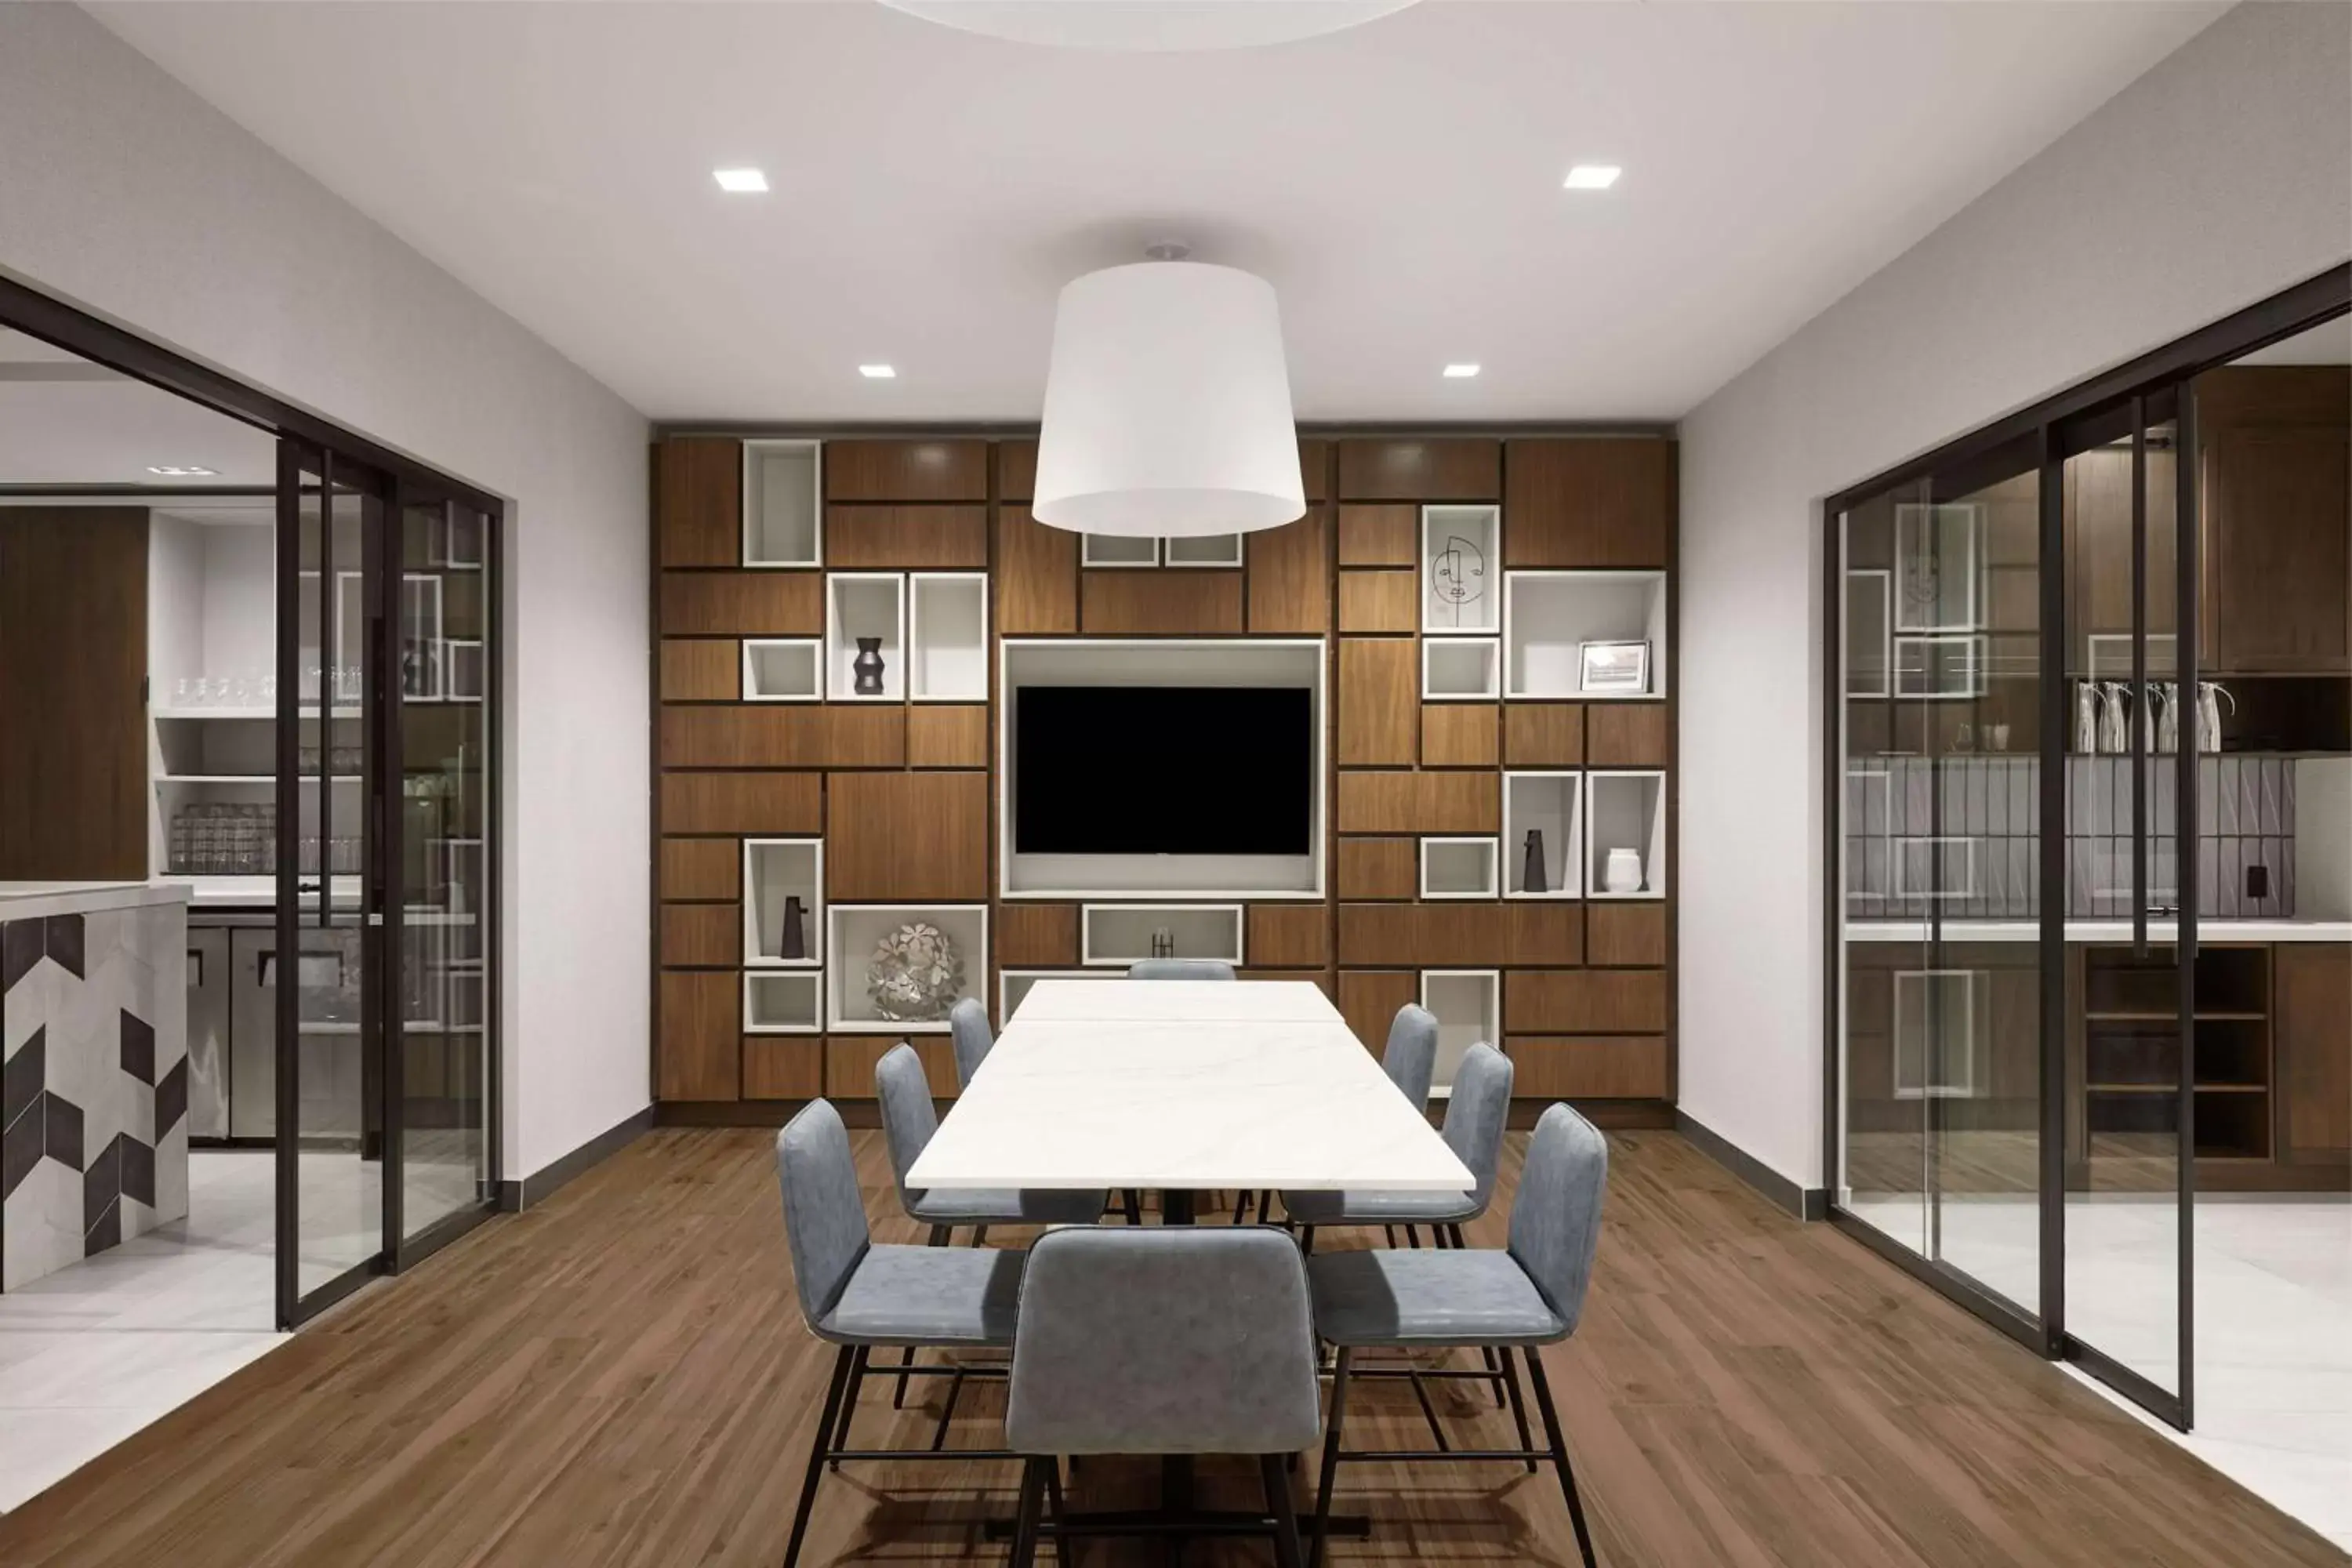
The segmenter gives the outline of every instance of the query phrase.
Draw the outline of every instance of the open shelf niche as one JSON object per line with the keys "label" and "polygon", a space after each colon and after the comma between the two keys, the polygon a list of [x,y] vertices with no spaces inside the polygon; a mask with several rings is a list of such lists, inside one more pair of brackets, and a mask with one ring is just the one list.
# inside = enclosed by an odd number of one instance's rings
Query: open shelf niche
{"label": "open shelf niche", "polygon": [[829,963],[826,967],[827,1028],[833,1032],[916,1034],[948,1032],[949,1025],[945,1007],[935,1019],[892,1019],[882,1016],[868,991],[869,964],[878,942],[902,926],[917,921],[936,927],[950,939],[961,963],[962,978],[955,1000],[968,996],[985,1001],[988,970],[988,910],[986,905],[833,905],[826,910]]}
{"label": "open shelf niche", "polygon": [[1501,607],[1496,591],[1500,561],[1500,508],[1493,505],[1425,505],[1421,512],[1420,625],[1424,637],[1491,636],[1501,628]]}
{"label": "open shelf niche", "polygon": [[[822,964],[824,954],[824,840],[816,838],[754,838],[745,840],[743,874],[744,963],[748,966],[815,967]],[[788,900],[797,898],[801,903],[803,954],[797,959],[782,957],[782,943]]]}
{"label": "open shelf niche", "polygon": [[816,567],[822,563],[822,444],[805,440],[752,440],[744,442],[742,484],[743,511],[742,563],[747,567]]}
{"label": "open shelf niche", "polygon": [[[1580,774],[1574,772],[1507,772],[1504,776],[1504,837],[1500,849],[1503,864],[1505,898],[1573,900],[1581,895],[1583,865],[1583,793]],[[1544,887],[1531,891],[1526,873],[1528,832],[1540,831]]]}
{"label": "open shelf niche", "polygon": [[1420,838],[1420,897],[1424,900],[1492,900],[1498,896],[1498,840],[1492,837],[1425,837]]}
{"label": "open shelf niche", "polygon": [[1422,639],[1422,695],[1425,700],[1494,700],[1500,692],[1500,642],[1495,637],[1432,637]]}
{"label": "open shelf niche", "polygon": [[[1667,576],[1662,570],[1511,572],[1505,578],[1506,696],[1521,699],[1570,698],[1586,701],[1661,700],[1667,689]],[[1589,689],[1584,685],[1582,649],[1587,643],[1646,643],[1646,675],[1637,689]]]}
{"label": "open shelf niche", "polygon": [[989,579],[984,573],[915,573],[908,578],[909,695],[917,701],[984,701],[988,697]]}
{"label": "open shelf niche", "polygon": [[[906,684],[905,660],[906,578],[898,573],[835,573],[827,574],[827,697],[835,701],[902,701]],[[854,666],[860,638],[878,639],[884,666],[881,693],[862,695],[856,693]]]}
{"label": "open shelf niche", "polygon": [[[1665,774],[1659,770],[1591,772],[1586,774],[1587,898],[1593,899],[1654,900],[1663,898],[1666,873],[1665,830]],[[1643,877],[1639,889],[1611,892],[1607,886],[1607,864],[1611,850],[1630,847],[1641,856]]]}
{"label": "open shelf niche", "polygon": [[1455,1070],[1472,1045],[1484,1042],[1501,1050],[1500,971],[1487,970],[1423,970],[1421,976],[1421,1005],[1438,1020],[1438,1045],[1432,1083],[1433,1099],[1448,1099]]}
{"label": "open shelf niche", "polygon": [[743,1028],[747,1034],[814,1034],[822,1032],[822,974],[813,971],[751,970],[744,974]]}
{"label": "open shelf niche", "polygon": [[1007,969],[1000,972],[998,985],[998,1006],[996,1027],[1000,1032],[1011,1023],[1020,1005],[1036,982],[1050,979],[1098,979],[1103,977],[1080,971],[1062,970]]}
{"label": "open shelf niche", "polygon": [[1086,533],[1081,536],[1081,564],[1086,567],[1103,568],[1144,568],[1159,566],[1160,542],[1157,538]]}
{"label": "open shelf niche", "polygon": [[1234,534],[1167,538],[1162,542],[1163,565],[1172,568],[1239,568],[1244,564],[1243,535]]}
{"label": "open shelf niche", "polygon": [[823,698],[823,644],[816,638],[788,638],[784,639],[746,639],[743,644],[742,697],[745,701],[817,701]]}
{"label": "open shelf niche", "polygon": [[[1240,904],[1200,905],[1089,904],[1082,907],[1082,963],[1090,966],[1121,966],[1156,956],[1224,960],[1239,966],[1243,959],[1244,907]],[[1172,950],[1165,954],[1153,952],[1154,934],[1164,931],[1171,940]]]}

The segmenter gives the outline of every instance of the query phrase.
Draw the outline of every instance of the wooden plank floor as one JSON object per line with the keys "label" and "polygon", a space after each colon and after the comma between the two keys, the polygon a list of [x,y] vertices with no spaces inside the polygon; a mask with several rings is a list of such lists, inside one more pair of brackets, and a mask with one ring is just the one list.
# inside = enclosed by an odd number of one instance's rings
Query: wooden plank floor
{"label": "wooden plank floor", "polygon": [[[0,1564],[174,1564],[175,1568],[751,1565],[777,1561],[831,1360],[793,1310],[768,1137],[750,1131],[667,1131],[647,1136],[530,1214],[484,1228],[401,1279],[379,1287],[0,1522]],[[1604,1563],[1634,1565],[2335,1565],[2344,1555],[1829,1228],[1781,1216],[1671,1133],[1616,1134],[1606,1234],[1582,1332],[1547,1355]],[[1374,1540],[1339,1545],[1337,1562],[1572,1564],[1576,1551],[1556,1483],[1504,1466],[1342,1469],[1342,1504],[1375,1516]],[[806,1563],[1003,1560],[978,1523],[1011,1507],[1008,1466],[854,1468],[824,1484]],[[1349,1428],[1361,1441],[1421,1442],[1403,1384],[1363,1386]],[[1089,1463],[1073,1504],[1119,1506],[1149,1493],[1149,1467]],[[871,1213],[896,1215],[877,1133],[856,1133]],[[1490,1443],[1508,1441],[1508,1421],[1456,1384],[1444,1405]],[[954,1441],[982,1446],[1001,1404],[994,1392],[966,1398]],[[1214,1462],[1203,1468],[1207,1500],[1247,1500],[1255,1478]],[[1192,1564],[1270,1562],[1262,1546],[1232,1543],[1191,1553]],[[1158,1561],[1139,1547],[1097,1542],[1082,1557],[1094,1565]],[[859,1440],[890,1427],[887,1396],[869,1385]],[[1475,1244],[1499,1245],[1514,1168]],[[929,1422],[910,1410],[891,1440],[920,1441]],[[913,1228],[895,1217],[878,1234],[910,1240]]]}

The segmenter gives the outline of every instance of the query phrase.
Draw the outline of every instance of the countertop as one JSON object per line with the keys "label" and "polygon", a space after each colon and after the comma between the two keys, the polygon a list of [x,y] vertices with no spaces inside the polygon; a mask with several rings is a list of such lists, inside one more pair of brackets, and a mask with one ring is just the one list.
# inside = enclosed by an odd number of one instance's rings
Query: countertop
{"label": "countertop", "polygon": [[[2196,931],[2200,943],[2352,942],[2352,921],[2295,920],[2215,920],[2199,921]],[[1937,927],[1941,941],[1974,942],[2028,942],[2040,940],[2040,923],[2032,920],[1946,920]],[[1929,940],[1929,925],[1923,920],[1849,921],[1845,929],[1849,939],[1858,942],[1921,942]],[[2127,943],[2134,939],[2130,921],[2115,920],[2071,920],[2065,925],[2067,942],[2088,944]],[[2168,943],[2177,940],[2178,927],[2175,921],[2151,920],[2147,926],[2149,942]]]}
{"label": "countertop", "polygon": [[20,920],[109,909],[184,902],[188,892],[184,886],[157,882],[58,881],[48,882],[0,881],[0,920]]}

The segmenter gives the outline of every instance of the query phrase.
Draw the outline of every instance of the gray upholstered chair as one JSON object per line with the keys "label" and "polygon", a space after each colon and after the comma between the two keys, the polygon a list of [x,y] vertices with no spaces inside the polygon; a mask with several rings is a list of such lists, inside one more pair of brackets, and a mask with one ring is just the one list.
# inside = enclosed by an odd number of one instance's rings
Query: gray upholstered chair
{"label": "gray upholstered chair", "polygon": [[[1343,1459],[1342,1431],[1353,1353],[1361,1350],[1473,1346],[1497,1350],[1507,1370],[1515,1350],[1524,1360],[1546,1426],[1546,1449],[1473,1450],[1476,1459],[1551,1460],[1558,1473],[1585,1565],[1597,1563],[1556,1408],[1537,1348],[1566,1340],[1578,1326],[1597,1251],[1608,1164],[1606,1141],[1590,1123],[1564,1104],[1547,1110],[1534,1131],[1513,1205],[1507,1249],[1360,1250],[1311,1257],[1307,1263],[1318,1336],[1338,1349],[1318,1503],[1314,1555],[1318,1563],[1338,1463]],[[1383,1462],[1414,1458],[1461,1463],[1465,1453],[1440,1448],[1414,1453],[1383,1452]]]}
{"label": "gray upholstered chair", "polygon": [[[1399,1008],[1391,1022],[1381,1058],[1383,1071],[1416,1110],[1425,1113],[1431,1092],[1440,1029],[1435,1016],[1418,1005],[1409,1003]],[[1244,1193],[1236,1204],[1234,1224],[1244,1223],[1250,1210],[1250,1194]],[[1262,1192],[1258,1196],[1259,1212],[1267,1221],[1273,1218],[1273,1194]],[[1300,1216],[1286,1208],[1286,1216],[1295,1220]],[[1414,1239],[1408,1228],[1408,1240]]]}
{"label": "gray upholstered chair", "polygon": [[1463,1246],[1460,1226],[1482,1217],[1491,1204],[1515,1078],[1514,1063],[1492,1046],[1482,1042],[1472,1046],[1455,1070],[1441,1135],[1475,1178],[1475,1188],[1462,1193],[1355,1191],[1285,1191],[1282,1195],[1286,1215],[1306,1227],[1305,1247],[1311,1253],[1314,1229],[1318,1226],[1363,1225],[1406,1226],[1408,1239],[1417,1246],[1413,1226],[1429,1225],[1439,1246]]}
{"label": "gray upholstered chair", "polygon": [[[1271,1228],[1107,1228],[1052,1232],[1033,1247],[1020,1301],[1005,1422],[1009,1447],[1027,1456],[1013,1563],[1034,1563],[1041,1503],[1060,1455],[1258,1455],[1268,1511],[1244,1521],[1222,1520],[1217,1534],[1255,1528],[1272,1531],[1278,1562],[1297,1568],[1300,1556],[1285,1458],[1312,1446],[1321,1430],[1318,1371],[1305,1265],[1290,1238]],[[1059,1518],[1057,1535],[1135,1533],[1135,1516]],[[1186,1521],[1168,1520],[1166,1532],[1182,1535]]]}
{"label": "gray upholstered chair", "polygon": [[[814,1335],[838,1347],[784,1558],[785,1568],[796,1563],[823,1468],[846,1459],[1004,1458],[1003,1450],[851,1450],[847,1445],[851,1417],[874,1346],[986,1348],[1004,1349],[1012,1344],[1024,1255],[1001,1249],[950,1249],[872,1243],[846,1129],[832,1104],[818,1099],[803,1109],[776,1136],[776,1159],[795,1291],[804,1320]],[[971,1369],[920,1368],[919,1375],[987,1375]]]}
{"label": "gray upholstered chair", "polygon": [[1130,964],[1128,974],[1129,979],[1151,980],[1233,981],[1237,979],[1234,963],[1222,960],[1182,958],[1141,960]]}
{"label": "gray upholstered chair", "polygon": [[950,1010],[949,1020],[959,1087],[969,1088],[993,1045],[993,1037],[985,1006],[974,997],[961,998]]}

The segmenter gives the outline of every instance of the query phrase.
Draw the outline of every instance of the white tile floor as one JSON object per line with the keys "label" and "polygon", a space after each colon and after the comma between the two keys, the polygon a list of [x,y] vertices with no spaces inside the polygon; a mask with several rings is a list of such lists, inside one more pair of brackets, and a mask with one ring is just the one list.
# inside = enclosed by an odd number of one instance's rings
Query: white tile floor
{"label": "white tile floor", "polygon": [[[2186,1436],[2144,1416],[2147,1425],[2341,1546],[2352,1551],[2352,1204],[2336,1200],[2210,1194],[2198,1201],[2195,1228],[2195,1429]],[[2068,1326],[2077,1337],[2173,1387],[2176,1220],[2169,1205],[2123,1195],[2103,1195],[2068,1203]],[[2039,1297],[2035,1205],[2030,1198],[1947,1198],[1943,1212],[1943,1255],[1981,1282],[2030,1308]],[[1923,1230],[1919,1199],[1856,1199],[1852,1210],[1916,1251]],[[2086,1377],[2082,1381],[2137,1415],[2137,1409]]]}

